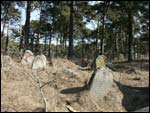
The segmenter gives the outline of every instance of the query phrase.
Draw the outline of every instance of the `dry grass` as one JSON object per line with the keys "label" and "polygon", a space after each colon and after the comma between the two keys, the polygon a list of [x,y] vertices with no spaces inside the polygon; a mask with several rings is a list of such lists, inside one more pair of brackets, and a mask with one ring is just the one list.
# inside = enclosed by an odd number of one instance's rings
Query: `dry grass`
{"label": "dry grass", "polygon": [[[99,111],[121,111],[119,112],[126,111],[126,110],[122,104],[123,97],[125,96],[123,94],[119,89],[115,82],[111,90],[105,97],[101,99],[97,99],[90,95],[88,91],[85,91],[73,94],[64,94],[60,93],[61,91],[62,90],[75,87],[82,87],[86,81],[90,78],[92,71],[84,71],[78,70],[78,66],[71,62],[66,59],[53,59],[53,66],[49,66],[44,70],[38,71],[36,75],[38,79],[39,79],[43,86],[42,88],[43,90],[48,103],[48,111],[61,112],[69,111],[66,106],[67,105],[71,106],[73,108],[77,111],[92,111],[90,112]],[[10,68],[1,69],[1,111],[12,111],[27,112],[36,111],[40,112],[41,111],[45,111],[44,104],[43,100],[39,91],[37,87],[37,83],[32,79],[31,75],[33,75],[32,71],[28,67],[24,67],[20,62],[15,62],[15,59],[13,59],[13,66]],[[150,72],[146,71],[136,70],[137,74],[130,74],[115,72],[113,72],[114,79],[121,82],[122,84],[131,86],[135,87],[135,86],[139,87],[144,86],[142,87],[147,87],[149,83],[149,73]],[[74,77],[71,77],[65,74],[63,70],[66,68],[68,68],[78,73],[78,75]],[[136,77],[140,77],[140,79],[135,79]]]}

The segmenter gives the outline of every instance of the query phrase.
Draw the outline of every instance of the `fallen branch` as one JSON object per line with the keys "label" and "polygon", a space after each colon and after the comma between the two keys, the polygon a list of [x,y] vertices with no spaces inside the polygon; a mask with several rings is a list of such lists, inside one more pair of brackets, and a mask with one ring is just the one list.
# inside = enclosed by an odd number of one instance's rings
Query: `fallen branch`
{"label": "fallen branch", "polygon": [[47,104],[47,100],[42,89],[42,85],[38,78],[37,79],[36,74],[35,76],[33,71],[32,70],[33,77],[31,74],[31,76],[33,79],[37,84],[37,86],[40,92],[44,102],[45,106],[45,111],[48,112]]}
{"label": "fallen branch", "polygon": [[49,81],[45,83],[43,83],[43,85],[39,88],[42,88],[48,84],[49,84],[55,80],[51,80],[53,81]]}
{"label": "fallen branch", "polygon": [[74,108],[69,105],[66,105],[67,109],[71,112],[80,112],[74,109]]}
{"label": "fallen branch", "polygon": [[91,68],[89,67],[78,67],[79,70],[91,70]]}

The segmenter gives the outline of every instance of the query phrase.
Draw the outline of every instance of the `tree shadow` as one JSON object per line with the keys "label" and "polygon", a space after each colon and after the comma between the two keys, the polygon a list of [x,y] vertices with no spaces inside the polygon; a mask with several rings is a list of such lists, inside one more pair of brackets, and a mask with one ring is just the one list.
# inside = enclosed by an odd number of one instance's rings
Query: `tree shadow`
{"label": "tree shadow", "polygon": [[147,107],[140,109],[133,112],[149,112],[149,107]]}
{"label": "tree shadow", "polygon": [[84,87],[74,87],[61,90],[60,93],[65,94],[76,94],[81,92],[85,90],[86,88],[86,86],[82,86]]}
{"label": "tree shadow", "polygon": [[40,107],[37,108],[32,111],[33,112],[46,112],[44,108]]}
{"label": "tree shadow", "polygon": [[131,61],[132,62],[127,61],[113,62],[113,65],[115,69],[119,69],[121,73],[122,72],[124,71],[124,68],[127,72],[129,69],[129,72],[131,68],[132,72],[134,68],[135,70],[135,68],[139,70],[149,71],[149,60],[143,59],[139,60],[135,60]]}
{"label": "tree shadow", "polygon": [[60,91],[60,93],[65,94],[72,94],[79,93],[83,91],[88,90],[90,89],[91,85],[93,82],[95,75],[96,71],[95,70],[92,74],[90,79],[88,83],[81,87],[76,87],[64,89]]}
{"label": "tree shadow", "polygon": [[113,66],[109,65],[108,66],[110,69],[116,72],[124,72],[128,74],[136,73],[135,68],[130,66],[131,67],[127,66],[118,64],[113,64]]}
{"label": "tree shadow", "polygon": [[[114,81],[118,87],[119,89],[123,94],[122,105],[126,110],[127,111],[133,111],[137,110],[137,111],[142,108],[144,108],[148,106],[149,106],[149,87],[133,87],[121,84],[120,82],[114,80]],[[76,94],[89,89],[89,87],[88,87],[89,85],[86,85],[82,87],[76,87],[64,89],[60,91],[60,93],[65,94]]]}
{"label": "tree shadow", "polygon": [[123,93],[123,97],[122,104],[127,111],[133,111],[138,110],[145,107],[149,106],[149,87],[133,87],[125,85],[122,84],[117,81],[114,80],[114,81],[118,87],[121,92]]}

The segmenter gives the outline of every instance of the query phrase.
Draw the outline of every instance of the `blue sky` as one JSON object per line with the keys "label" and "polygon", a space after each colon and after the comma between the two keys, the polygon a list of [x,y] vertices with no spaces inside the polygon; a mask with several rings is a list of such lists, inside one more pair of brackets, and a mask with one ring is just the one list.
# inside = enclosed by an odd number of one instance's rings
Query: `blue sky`
{"label": "blue sky", "polygon": [[[40,16],[39,13],[40,15],[40,11],[39,10],[35,10],[31,12],[31,16],[30,21],[33,20],[38,20]],[[25,9],[27,8],[22,8],[20,9],[21,13],[21,24],[24,25],[25,24],[26,16],[26,10]],[[92,30],[97,28],[97,22],[93,20],[91,20],[91,22],[86,25],[86,27]],[[90,5],[94,5],[97,1],[90,1],[89,3]],[[6,29],[5,32],[6,34]],[[18,27],[19,27],[19,26],[18,25]],[[1,26],[1,28],[2,28],[2,27]]]}
{"label": "blue sky", "polygon": [[[40,15],[39,17],[40,11],[39,10],[35,10],[31,12],[31,20],[35,20],[39,19]],[[22,22],[23,26],[25,24],[26,14],[25,9],[23,7],[21,10],[22,15],[21,13]],[[87,26],[88,28],[93,29],[93,21],[91,24],[90,22]],[[89,4],[93,5],[98,1],[90,1]],[[94,24],[95,24],[95,23],[94,22]],[[94,25],[94,27],[95,27],[95,26]]]}
{"label": "blue sky", "polygon": [[[39,10],[35,10],[31,12],[31,16],[30,20],[38,20],[40,16],[38,15],[40,14]],[[21,13],[22,23],[24,26],[26,18],[26,13],[25,9],[21,9]]]}
{"label": "blue sky", "polygon": [[[40,11],[39,10],[35,10],[31,12],[30,22],[32,20],[38,20],[40,17]],[[25,9],[22,8],[21,11],[21,22],[23,26],[25,23],[26,17],[26,13]],[[96,24],[93,20],[92,22],[87,24],[86,27],[93,30],[94,29],[98,26]],[[52,40],[52,44],[55,44],[56,46],[56,40]],[[41,39],[40,42],[41,44],[43,41],[43,39]],[[91,2],[92,4],[94,3],[92,2]],[[75,43],[76,43],[76,42],[75,41]],[[68,46],[68,43],[67,44]]]}
{"label": "blue sky", "polygon": [[[35,10],[31,12],[30,22],[32,20],[38,20],[40,17],[40,11],[39,10]],[[19,10],[21,10],[21,24],[24,25],[25,24],[26,16],[26,10],[23,8]],[[92,20],[90,24],[89,22],[86,26],[88,28],[93,30],[94,29],[97,27],[96,23],[93,21]],[[56,40],[52,40],[52,44],[55,44],[56,46]],[[43,39],[41,39],[40,42],[41,44],[43,41]],[[94,4],[93,0],[90,4]]]}
{"label": "blue sky", "polygon": [[[40,11],[39,10],[35,10],[31,12],[31,16],[30,20],[35,20],[39,19],[40,15],[39,17]],[[97,25],[98,24],[94,21],[92,21],[85,26],[90,29],[92,29],[90,30],[96,29]],[[26,15],[25,9],[23,7],[21,10],[22,14],[21,15],[22,21],[22,25],[26,24],[25,23]],[[89,1],[90,6],[91,5],[93,5],[97,2],[101,2],[99,1]]]}
{"label": "blue sky", "polygon": [[[39,17],[40,11],[39,10],[35,10],[31,12],[30,22],[32,20],[38,20],[40,16]],[[25,9],[27,8],[21,8],[19,9],[21,12],[21,24],[24,25],[25,25],[26,15],[26,10]],[[86,25],[86,27],[92,30],[96,28],[97,26],[96,22],[94,21],[92,21]],[[90,1],[89,4],[94,5],[96,2],[97,1]],[[19,28],[20,24],[19,26],[14,26],[17,28]],[[4,32],[6,35],[6,28]],[[18,6],[15,7],[18,8]],[[2,24],[1,27],[2,29]],[[11,27],[13,27],[12,25]],[[26,6],[25,5],[25,7],[26,7]]]}
{"label": "blue sky", "polygon": [[[31,16],[30,20],[38,20],[40,16],[38,15],[40,14],[39,10],[35,10],[31,12]],[[88,28],[93,30],[94,29],[97,27],[96,23],[93,21],[92,20],[90,24],[89,22],[86,26]],[[22,25],[26,24],[25,23],[26,15],[25,9],[22,9],[21,12],[22,12],[21,16],[22,20],[20,21],[22,21]]]}
{"label": "blue sky", "polygon": [[[33,12],[32,10],[30,17],[30,21],[33,20],[38,20],[40,16],[40,11],[38,10],[34,10]],[[25,25],[26,15],[26,10],[27,9],[23,8],[18,9],[21,11],[21,24],[24,25]],[[90,29],[95,29],[96,28],[96,24],[93,20],[92,22],[87,24],[86,27]],[[56,40],[52,40],[52,44],[56,44]],[[5,35],[7,32],[7,26],[4,31]],[[40,42],[41,44],[43,41],[43,39],[41,39]],[[90,4],[94,4],[93,0]],[[19,26],[16,26],[14,27],[19,28],[20,24]],[[11,34],[11,32],[9,32],[9,37]],[[16,42],[18,40],[17,38]],[[1,27],[2,29],[2,24]],[[11,27],[13,27],[12,25]]]}

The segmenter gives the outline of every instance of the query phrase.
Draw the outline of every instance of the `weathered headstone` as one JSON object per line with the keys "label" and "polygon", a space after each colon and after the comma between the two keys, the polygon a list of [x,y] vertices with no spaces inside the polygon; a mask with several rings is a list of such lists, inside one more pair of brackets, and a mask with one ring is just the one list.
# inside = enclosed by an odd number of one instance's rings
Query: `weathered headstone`
{"label": "weathered headstone", "polygon": [[92,81],[90,88],[90,93],[96,97],[99,97],[100,98],[105,96],[110,90],[112,86],[113,82],[113,77],[110,69],[106,68],[107,67],[103,67],[99,69],[95,72],[95,75]]}
{"label": "weathered headstone", "polygon": [[39,69],[45,69],[46,67],[47,60],[45,56],[43,55],[37,55],[34,59],[32,63],[32,69],[36,69],[34,70]]}
{"label": "weathered headstone", "polygon": [[124,54],[119,54],[119,59],[120,61],[124,61],[125,59],[125,58]]}
{"label": "weathered headstone", "polygon": [[32,51],[28,50],[26,50],[22,59],[21,62],[23,65],[27,65],[31,67],[32,65],[32,64],[34,57],[34,53],[33,55]]}
{"label": "weathered headstone", "polygon": [[102,67],[106,67],[106,56],[103,55],[99,55],[96,59],[95,64],[96,62],[96,68]]}
{"label": "weathered headstone", "polygon": [[64,73],[70,77],[74,77],[78,75],[78,73],[73,70],[69,69],[70,68],[65,68],[64,71]]}
{"label": "weathered headstone", "polygon": [[1,67],[4,68],[10,67],[13,63],[12,58],[10,56],[6,55],[5,56],[1,55]]}

